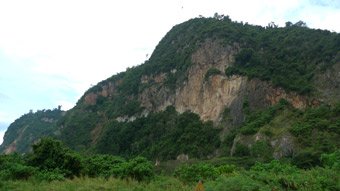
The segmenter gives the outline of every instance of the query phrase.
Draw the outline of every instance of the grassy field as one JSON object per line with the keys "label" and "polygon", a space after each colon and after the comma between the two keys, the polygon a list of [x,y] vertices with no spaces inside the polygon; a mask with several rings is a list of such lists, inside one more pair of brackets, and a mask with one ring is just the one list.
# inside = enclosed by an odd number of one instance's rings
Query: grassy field
{"label": "grassy field", "polygon": [[[321,168],[319,167],[308,170],[299,170],[291,166],[283,166],[275,162],[274,163],[257,166],[251,170],[243,170],[221,175],[214,179],[209,179],[204,182],[204,191],[286,191],[290,190],[313,191],[327,190],[330,191],[336,191],[340,190],[340,184],[339,169]],[[70,179],[62,181],[54,181],[50,182],[44,181],[35,181],[34,179],[15,181],[0,181],[0,191],[89,191],[196,191],[197,182],[192,182],[182,181],[172,176],[155,176],[150,182],[144,181],[139,182],[131,179],[99,178],[90,178],[86,177]]]}
{"label": "grassy field", "polygon": [[186,185],[174,178],[170,177],[157,177],[149,183],[143,182],[139,182],[131,180],[124,180],[111,178],[107,179],[101,178],[76,178],[72,180],[58,181],[47,182],[25,181],[10,181],[0,182],[0,190],[7,191],[72,191],[158,191],[162,190],[167,191],[191,191],[195,189],[195,185]]}

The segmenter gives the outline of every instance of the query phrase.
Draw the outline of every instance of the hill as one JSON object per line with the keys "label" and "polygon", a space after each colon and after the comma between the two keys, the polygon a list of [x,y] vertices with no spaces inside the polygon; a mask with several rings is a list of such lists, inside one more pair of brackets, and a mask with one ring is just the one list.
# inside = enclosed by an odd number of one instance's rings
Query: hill
{"label": "hill", "polygon": [[[292,158],[303,166],[313,165],[318,162],[321,153],[332,152],[338,148],[339,133],[340,67],[340,35],[329,31],[309,29],[302,21],[294,24],[287,22],[286,27],[278,27],[272,24],[266,27],[256,26],[231,21],[228,17],[217,15],[213,18],[195,18],[173,27],[158,44],[149,60],[137,67],[129,68],[124,72],[114,75],[92,87],[82,96],[76,105],[57,121],[58,137],[71,148],[86,153],[108,153],[128,157],[142,155],[154,160],[164,160],[175,159],[181,156],[185,158],[209,158],[223,156],[249,156],[262,159],[288,157]],[[262,155],[265,151],[270,151],[268,155]],[[305,161],[312,157],[311,163]]]}
{"label": "hill", "polygon": [[8,128],[4,136],[4,140],[0,148],[0,152],[7,153],[17,152],[20,153],[26,153],[31,151],[31,145],[42,137],[47,136],[54,136],[58,134],[57,121],[61,119],[62,115],[66,113],[59,109],[55,109],[51,110],[39,110],[35,112],[32,112],[25,114],[13,122]]}

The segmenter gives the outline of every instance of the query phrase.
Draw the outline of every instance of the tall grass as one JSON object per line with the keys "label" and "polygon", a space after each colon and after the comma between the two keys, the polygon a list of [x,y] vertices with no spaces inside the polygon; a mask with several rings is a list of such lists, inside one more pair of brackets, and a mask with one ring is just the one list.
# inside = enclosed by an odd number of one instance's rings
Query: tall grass
{"label": "tall grass", "polygon": [[33,180],[25,181],[10,181],[0,182],[0,190],[7,191],[72,191],[161,191],[191,191],[194,189],[194,185],[186,185],[174,178],[170,177],[157,177],[150,182],[140,182],[132,180],[126,180],[111,178],[107,179],[103,178],[91,178],[83,177],[81,178],[68,179],[64,181],[38,182]]}

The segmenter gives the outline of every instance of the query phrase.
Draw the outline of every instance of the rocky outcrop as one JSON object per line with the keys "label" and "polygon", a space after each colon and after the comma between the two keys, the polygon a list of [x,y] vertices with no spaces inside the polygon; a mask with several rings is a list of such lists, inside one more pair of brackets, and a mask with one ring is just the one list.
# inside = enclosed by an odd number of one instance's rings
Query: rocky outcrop
{"label": "rocky outcrop", "polygon": [[272,155],[273,158],[278,159],[285,157],[290,157],[294,155],[298,148],[298,145],[295,139],[292,135],[287,132],[284,133],[284,134],[273,137],[269,137],[260,133],[256,133],[255,135],[241,135],[241,134],[235,137],[232,147],[230,151],[230,155],[232,156],[237,152],[236,150],[237,145],[241,145],[245,146],[248,150],[252,150],[253,146],[258,142],[264,142],[269,143],[269,144],[272,149],[272,151],[268,150],[266,154]]}
{"label": "rocky outcrop", "polygon": [[319,98],[321,101],[326,103],[333,104],[340,101],[340,62],[337,62],[331,67],[325,71],[320,73],[316,75],[314,79],[314,83],[316,87],[316,91],[314,96]]}
{"label": "rocky outcrop", "polygon": [[[234,75],[228,78],[224,73],[225,69],[233,64],[234,56],[239,50],[239,46],[236,44],[224,46],[217,41],[207,40],[192,56],[192,64],[187,73],[187,80],[176,89],[175,92],[171,91],[162,84],[167,75],[163,74],[155,77],[151,77],[143,76],[141,80],[143,84],[151,81],[156,82],[139,94],[139,99],[141,104],[148,112],[164,110],[167,106],[171,105],[175,107],[178,112],[183,112],[189,110],[200,115],[202,120],[211,120],[218,123],[221,118],[221,114],[225,108],[229,108],[233,121],[234,126],[240,124],[243,120],[242,105],[247,98],[251,108],[262,108],[276,103],[281,99],[285,99],[292,103],[295,108],[303,108],[307,106],[309,102],[307,98],[292,92],[287,92],[280,88],[275,87],[269,83],[256,79],[249,80],[247,77]],[[211,67],[217,69],[222,73],[210,76],[207,80],[205,76]]]}
{"label": "rocky outcrop", "polygon": [[[88,105],[94,105],[98,102],[97,101],[98,96],[109,97],[113,96],[116,92],[116,85],[114,83],[110,82],[107,83],[107,84],[100,86],[100,89],[102,90],[95,92],[90,92],[84,95],[84,103]],[[117,83],[119,83],[118,81]]]}

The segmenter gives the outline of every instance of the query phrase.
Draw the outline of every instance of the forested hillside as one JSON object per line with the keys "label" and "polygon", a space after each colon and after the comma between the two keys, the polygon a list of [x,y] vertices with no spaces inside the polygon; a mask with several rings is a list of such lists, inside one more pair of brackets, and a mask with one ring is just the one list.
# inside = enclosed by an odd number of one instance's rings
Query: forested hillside
{"label": "forested hillside", "polygon": [[0,147],[0,152],[9,153],[15,152],[22,153],[26,153],[31,151],[31,146],[34,142],[39,140],[41,137],[48,136],[56,136],[58,133],[58,128],[56,124],[58,120],[63,116],[64,111],[57,109],[51,110],[41,110],[34,112],[32,112],[25,114],[18,119],[13,122],[8,128],[4,136],[4,141]]}
{"label": "forested hillside", "polygon": [[[340,37],[338,33],[308,28],[302,20],[296,23],[287,22],[285,27],[279,27],[272,23],[265,27],[231,21],[230,17],[216,14],[213,18],[195,18],[173,27],[158,44],[149,60],[100,82],[86,91],[74,108],[64,112],[59,109],[38,111],[26,114],[11,124],[6,133],[0,151],[7,153],[20,152],[28,155],[0,155],[0,181],[0,187],[9,190],[17,187],[35,190],[33,182],[60,181],[70,178],[74,181],[64,181],[58,189],[71,190],[75,188],[112,189],[112,184],[123,190],[191,190],[199,180],[204,180],[207,190],[339,190],[340,136]],[[53,136],[55,140],[43,136]]]}
{"label": "forested hillside", "polygon": [[[182,154],[201,159],[214,157],[235,155],[257,157],[264,150],[272,151],[266,159],[288,157],[293,158],[313,156],[315,161],[324,152],[334,152],[338,147],[336,141],[339,137],[339,120],[338,109],[339,95],[340,35],[330,31],[310,29],[301,21],[294,24],[287,22],[285,27],[278,27],[271,22],[267,27],[257,26],[232,21],[228,16],[215,15],[211,18],[195,18],[173,27],[158,44],[149,60],[137,67],[129,68],[124,72],[114,75],[92,87],[81,97],[74,108],[66,112],[64,116],[55,118],[50,122],[43,121],[32,128],[22,128],[18,132],[15,127],[10,127],[2,147],[5,150],[16,144],[16,152],[25,152],[30,144],[43,135],[54,135],[72,149],[85,153],[108,153],[128,157],[142,155],[150,159],[164,160],[175,159]],[[24,144],[18,144],[17,140],[27,132],[34,132],[34,138],[25,139]],[[34,118],[41,119],[38,112],[34,115],[28,114],[22,117],[24,125]],[[50,125],[43,130],[39,127],[45,123]],[[312,141],[302,137],[313,137]],[[19,126],[16,121],[12,126]]]}

